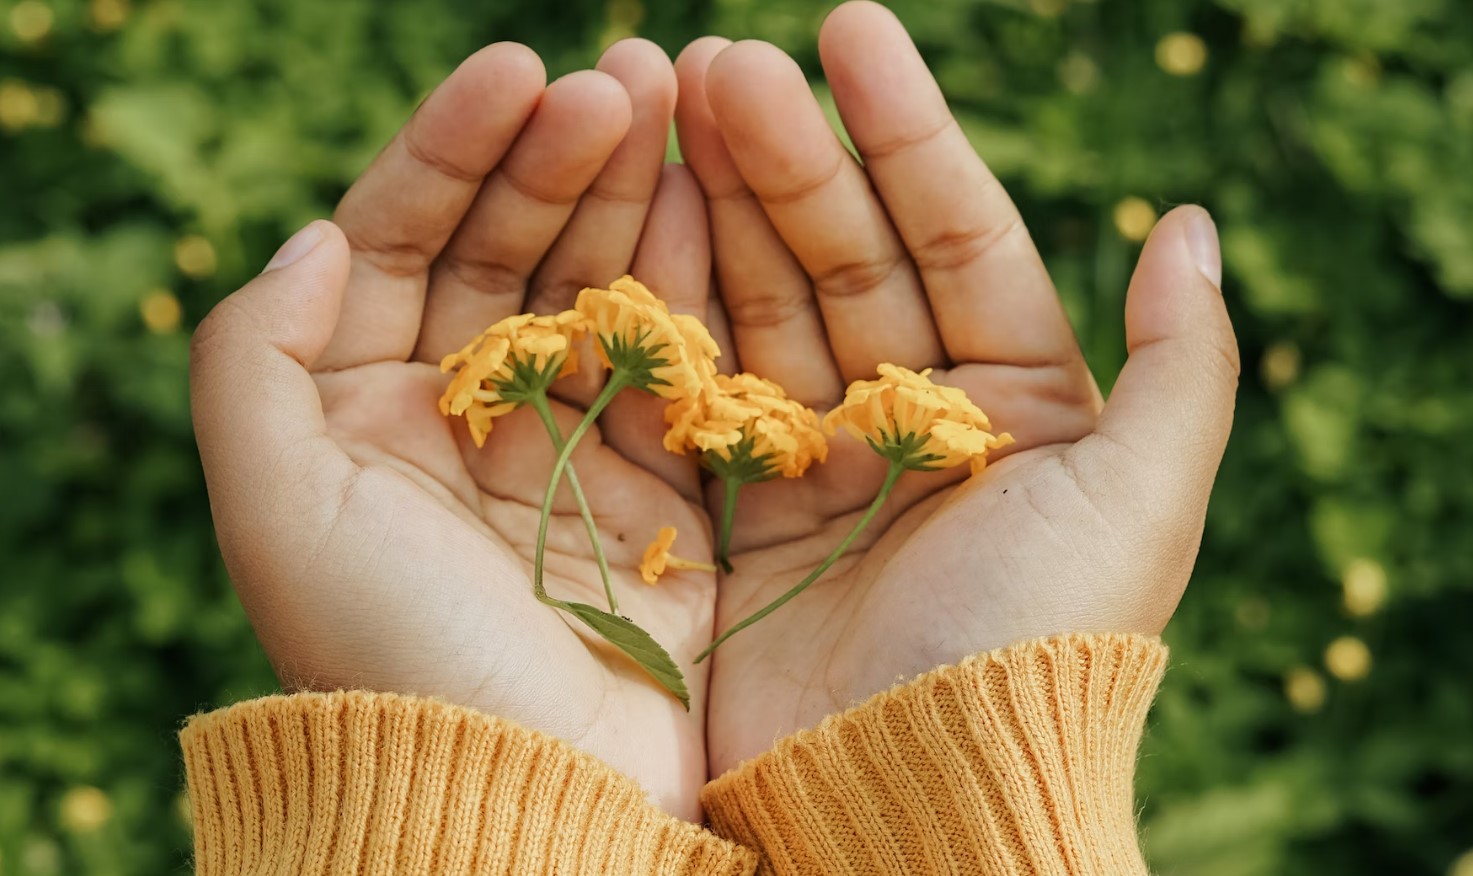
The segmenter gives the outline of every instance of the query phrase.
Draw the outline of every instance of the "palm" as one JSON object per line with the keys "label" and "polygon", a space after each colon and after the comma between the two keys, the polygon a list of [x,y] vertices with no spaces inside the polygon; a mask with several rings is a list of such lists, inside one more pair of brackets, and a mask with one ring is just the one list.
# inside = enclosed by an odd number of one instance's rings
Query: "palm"
{"label": "palm", "polygon": [[[683,151],[708,196],[719,290],[742,368],[772,379],[821,411],[837,402],[847,381],[872,377],[879,362],[938,369],[932,378],[964,389],[1017,444],[979,476],[964,480],[958,471],[905,474],[870,528],[818,583],[776,613],[721,645],[713,659],[707,751],[713,774],[724,772],[790,733],[929,668],[1023,638],[1079,630],[1159,631],[1174,607],[1194,555],[1205,499],[1201,478],[1175,475],[1214,457],[1226,432],[1220,423],[1142,467],[1120,425],[1145,417],[1145,384],[1166,378],[1164,342],[1201,309],[1219,332],[1227,323],[1219,295],[1182,254],[1187,212],[1162,221],[1158,262],[1138,269],[1127,326],[1132,362],[1102,419],[1101,400],[1042,264],[1012,204],[951,119],[939,91],[893,14],[873,3],[840,6],[824,26],[819,48],[838,109],[865,164],[854,163],[830,130],[796,65],[768,45],[699,40],[676,63],[682,91],[677,116]],[[870,449],[842,435],[832,441],[829,461],[798,481],[770,481],[743,489],[732,556],[736,571],[721,582],[717,628],[726,628],[794,586],[842,540],[880,488],[886,463]],[[1172,287],[1212,289],[1206,304],[1167,301]],[[1171,338],[1176,355],[1199,352],[1199,338]],[[1159,410],[1161,424],[1190,412]]]}
{"label": "palm", "polygon": [[[960,481],[957,472],[908,473],[858,543],[821,581],[777,614],[723,644],[715,660],[709,752],[713,773],[719,773],[762,751],[775,735],[804,728],[903,679],[975,652],[1046,632],[1036,624],[1040,615],[1050,616],[1057,629],[1087,629],[1109,619],[1090,613],[1089,601],[1070,598],[1069,583],[1101,584],[1100,572],[1113,564],[1103,549],[1118,548],[1121,559],[1129,556],[1105,526],[1071,530],[1068,541],[1060,538],[1057,520],[1067,519],[1099,524],[1066,460],[1067,443],[1040,447],[1026,436],[1047,434],[1048,425],[1071,414],[1025,379],[1013,387],[983,366],[962,366],[937,377],[979,399],[1010,397],[1013,416],[988,412],[1021,438],[1010,455],[977,477]],[[873,499],[883,477],[884,462],[867,447],[842,436],[832,441],[830,461],[801,481],[772,481],[746,488],[733,573],[722,581],[719,625],[725,627],[782,594],[824,558]],[[1092,399],[1077,398],[1075,419],[1092,417]],[[726,720],[728,704],[740,702],[747,713],[741,720]],[[783,513],[790,508],[807,508],[806,522]]]}
{"label": "palm", "polygon": [[[316,562],[356,581],[355,587],[332,592],[339,604],[317,606],[317,612],[342,619],[319,658],[296,653],[310,664],[351,666],[356,686],[441,696],[570,739],[639,779],[671,811],[688,811],[705,776],[703,728],[636,666],[586,629],[535,600],[530,577],[538,515],[554,455],[541,423],[527,410],[503,419],[484,450],[475,448],[462,428],[440,415],[434,404],[445,382],[435,367],[419,363],[377,363],[317,376],[329,435],[362,470],[343,498],[332,536],[315,555]],[[673,578],[660,588],[648,588],[638,578],[639,553],[657,520],[694,533],[704,531],[703,515],[660,478],[621,457],[591,432],[576,455],[607,552],[621,609],[675,654],[687,657],[704,646],[715,601],[709,577]],[[583,524],[565,490],[549,530],[546,587],[560,598],[602,605],[605,597]],[[702,701],[703,678],[689,678],[697,704]],[[313,685],[339,686],[350,680],[319,676]],[[572,423],[581,413],[562,406],[560,413]],[[353,609],[371,599],[371,615]]]}

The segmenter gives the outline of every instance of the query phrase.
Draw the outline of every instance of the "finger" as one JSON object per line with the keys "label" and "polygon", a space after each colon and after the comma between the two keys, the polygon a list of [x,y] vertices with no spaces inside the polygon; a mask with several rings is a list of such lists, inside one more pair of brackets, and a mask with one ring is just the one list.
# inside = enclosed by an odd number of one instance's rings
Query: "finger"
{"label": "finger", "polygon": [[826,21],[819,40],[824,67],[843,121],[920,273],[947,352],[952,360],[1028,366],[1064,365],[1078,382],[1090,379],[1076,340],[1041,259],[1013,202],[974,150],[949,111],[944,96],[897,17],[883,6],[862,0],[839,7]]}
{"label": "finger", "polygon": [[414,355],[417,360],[433,362],[461,347],[475,333],[505,317],[524,311],[524,293],[530,276],[563,229],[579,199],[604,166],[629,127],[630,102],[619,82],[597,71],[579,71],[551,84],[523,133],[496,171],[490,176],[434,268],[419,342]]}
{"label": "finger", "polygon": [[[711,263],[704,201],[700,189],[686,167],[671,164],[663,172],[633,266],[634,276],[641,278],[672,312],[703,317],[707,315]],[[645,393],[627,392],[619,394],[600,421],[606,443],[634,462],[660,476],[692,501],[699,501],[699,478],[695,458],[668,453],[663,447],[665,400]]]}
{"label": "finger", "polygon": [[538,57],[524,46],[504,42],[483,49],[464,62],[429,98],[344,197],[334,217],[352,246],[352,294],[345,298],[333,338],[317,367],[338,369],[373,361],[409,358],[420,329],[428,267],[441,251],[475,197],[484,177],[496,166],[532,114],[543,91],[545,73]]}
{"label": "finger", "polygon": [[711,269],[711,259],[705,202],[698,184],[686,166],[671,163],[664,167],[651,211],[633,261],[632,274],[638,278],[648,278],[648,285],[657,292],[670,311],[704,318],[707,314]]}
{"label": "finger", "polygon": [[707,309],[704,322],[722,354],[716,361],[718,372],[730,376],[742,371],[741,360],[735,349],[729,320],[721,301],[714,293],[714,289],[708,289]]}
{"label": "finger", "polygon": [[1239,367],[1237,344],[1219,287],[1221,266],[1215,226],[1206,210],[1192,206],[1175,209],[1157,224],[1143,250],[1127,295],[1125,319],[1129,356],[1093,434],[1070,451],[1080,460],[1106,461],[1119,488],[1150,498],[1148,503],[1177,519],[1194,522],[1200,531],[1201,516],[1230,431]]}
{"label": "finger", "polygon": [[779,383],[793,397],[807,404],[828,404],[840,398],[845,384],[829,351],[823,320],[807,274],[783,241],[735,166],[715,122],[706,95],[706,72],[712,60],[731,43],[720,37],[706,37],[690,44],[675,62],[679,91],[675,121],[684,159],[706,193],[718,289],[732,335],[732,349],[750,371]]}
{"label": "finger", "polygon": [[710,63],[706,90],[713,114],[732,159],[776,228],[813,281],[833,355],[845,380],[870,377],[878,363],[888,361],[914,368],[939,364],[943,354],[916,272],[862,169],[855,163],[834,134],[798,66],[775,46],[750,40],[727,47]]}
{"label": "finger", "polygon": [[604,54],[596,67],[622,83],[632,106],[632,122],[624,138],[579,203],[570,221],[534,277],[528,310],[538,313],[551,313],[570,308],[579,290],[589,286],[603,287],[628,272],[664,165],[676,97],[676,82],[671,62],[662,49],[645,39],[627,39],[614,44]]}
{"label": "finger", "polygon": [[[317,221],[306,227],[283,246],[266,270],[241,290],[223,300],[201,324],[194,337],[191,354],[191,404],[195,430],[222,549],[230,562],[243,557],[271,558],[283,544],[323,531],[297,512],[333,506],[319,497],[339,495],[358,469],[326,435],[322,406],[311,370],[333,334],[350,269],[349,246],[342,232],[329,221]],[[235,566],[231,573],[242,582],[260,577]]]}

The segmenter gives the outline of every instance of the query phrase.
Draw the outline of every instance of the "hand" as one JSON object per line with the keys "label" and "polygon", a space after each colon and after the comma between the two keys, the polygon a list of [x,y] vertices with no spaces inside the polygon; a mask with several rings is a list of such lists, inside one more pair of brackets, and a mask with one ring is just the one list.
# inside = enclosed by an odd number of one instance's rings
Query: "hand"
{"label": "hand", "polygon": [[[719,291],[742,368],[777,381],[820,411],[838,401],[848,380],[873,377],[878,362],[936,368],[935,379],[963,388],[1018,443],[981,475],[967,480],[963,471],[906,474],[876,522],[830,573],[782,609],[722,645],[713,658],[707,747],[714,776],[767,749],[772,741],[935,666],[1027,638],[1074,631],[1159,632],[1173,612],[1192,569],[1212,481],[1229,431],[1238,367],[1235,341],[1218,287],[1220,267],[1214,226],[1201,208],[1182,207],[1163,218],[1146,244],[1129,290],[1125,317],[1130,358],[1104,406],[1044,268],[1014,205],[969,145],[899,21],[877,4],[856,1],[837,9],[819,38],[823,65],[846,129],[864,160],[856,164],[830,129],[796,65],[769,44],[698,40],[676,62],[680,91],[677,121],[683,152],[708,197]],[[778,480],[744,488],[737,518],[734,573],[721,581],[717,628],[725,629],[794,585],[830,551],[876,494],[885,463],[867,447],[841,436],[833,440],[829,461],[795,482]]]}
{"label": "hand", "polygon": [[[595,71],[576,72],[546,87],[539,59],[525,47],[500,43],[477,53],[441,85],[345,196],[332,223],[318,222],[287,245],[262,275],[218,306],[196,333],[192,373],[194,415],[221,548],[247,612],[284,684],[291,689],[363,688],[444,698],[562,737],[634,777],[671,813],[693,818],[706,772],[703,722],[706,680],[701,670],[687,675],[693,701],[690,715],[631,662],[576,623],[533,599],[530,571],[538,515],[554,455],[539,418],[527,409],[499,419],[485,450],[475,449],[461,421],[443,418],[435,404],[447,381],[436,364],[486,326],[516,312],[566,309],[579,287],[606,284],[631,269],[679,309],[704,311],[709,282],[707,235],[699,190],[682,168],[662,169],[676,86],[670,62],[652,43],[628,40],[609,49]],[[639,554],[660,524],[674,524],[689,539],[702,539],[706,526],[694,469],[659,450],[659,412],[638,399],[620,400],[573,456],[596,515],[625,612],[652,633],[684,667],[709,640],[714,602],[713,577],[683,574],[654,589],[638,581]],[[582,522],[564,490],[550,533],[547,588],[556,596],[600,605],[604,593]],[[559,407],[565,435],[582,414]]]}

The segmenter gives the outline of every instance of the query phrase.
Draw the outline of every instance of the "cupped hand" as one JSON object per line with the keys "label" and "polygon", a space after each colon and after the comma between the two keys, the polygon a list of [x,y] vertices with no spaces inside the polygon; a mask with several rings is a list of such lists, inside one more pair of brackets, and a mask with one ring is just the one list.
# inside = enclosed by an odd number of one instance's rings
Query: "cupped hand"
{"label": "cupped hand", "polygon": [[[435,403],[446,383],[437,362],[497,319],[523,311],[545,313],[568,307],[580,286],[605,284],[632,269],[679,310],[704,310],[709,281],[707,236],[699,190],[682,168],[662,169],[676,86],[670,62],[652,43],[628,40],[609,49],[595,70],[571,74],[546,87],[542,65],[530,49],[499,43],[472,56],[434,92],[342,200],[332,223],[316,222],[286,246],[263,274],[219,305],[197,332],[191,372],[194,414],[220,545],[242,601],[283,683],[290,689],[362,688],[441,697],[559,736],[634,777],[671,813],[693,818],[706,772],[703,727],[706,680],[700,668],[689,672],[690,714],[632,663],[577,623],[533,598],[530,570],[539,513],[554,453],[536,413],[525,409],[499,419],[484,451],[474,447],[461,421],[442,417]],[[693,542],[707,531],[694,471],[645,448],[659,413],[637,399],[611,408],[573,457],[591,501],[625,613],[652,633],[684,666],[709,641],[714,600],[712,576],[681,572],[656,589],[638,581],[639,553],[660,524],[674,524]],[[548,540],[547,589],[556,597],[600,605],[604,594],[582,522],[564,489]],[[565,435],[582,412],[558,406]]]}
{"label": "cupped hand", "polygon": [[[779,611],[724,643],[713,656],[707,741],[713,776],[767,749],[774,740],[935,666],[1031,637],[1078,631],[1159,632],[1172,614],[1192,569],[1213,478],[1229,431],[1238,369],[1236,346],[1222,298],[1215,227],[1203,209],[1185,206],[1163,217],[1146,244],[1130,285],[1124,318],[1130,356],[1107,405],[1103,404],[1044,266],[1013,203],[968,143],[900,22],[880,5],[855,1],[832,13],[819,38],[823,65],[845,127],[863,161],[855,162],[832,131],[796,64],[769,44],[705,39],[690,46],[676,63],[681,90],[676,120],[683,152],[708,198],[718,290],[742,368],[777,381],[821,411],[839,401],[847,381],[872,377],[878,362],[935,368],[934,379],[963,388],[1016,443],[983,472],[907,473],[873,526],[826,576]],[[886,464],[868,448],[841,435],[832,441],[829,461],[800,479],[748,486],[738,508],[732,573],[721,581],[716,621],[723,630],[790,588],[832,550],[877,492]]]}

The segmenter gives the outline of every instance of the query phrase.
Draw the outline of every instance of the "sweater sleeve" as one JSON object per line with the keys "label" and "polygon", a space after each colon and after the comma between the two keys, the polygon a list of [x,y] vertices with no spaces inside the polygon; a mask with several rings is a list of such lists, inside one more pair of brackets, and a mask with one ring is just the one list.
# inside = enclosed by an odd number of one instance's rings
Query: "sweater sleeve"
{"label": "sweater sleeve", "polygon": [[193,718],[181,733],[195,832],[196,872],[201,876],[252,873],[370,874],[553,873],[652,874],[749,874],[755,868],[755,854],[655,808],[634,781],[558,740],[484,714],[432,700],[362,692],[266,697]]}
{"label": "sweater sleeve", "polygon": [[1165,667],[1166,649],[1156,638],[1125,635],[1066,635],[1022,643],[940,668],[783,740],[771,750],[708,784],[701,798],[716,833],[761,853],[760,873],[963,874],[1073,876],[1123,876],[1146,873],[1134,819],[1133,774],[1145,717]]}

